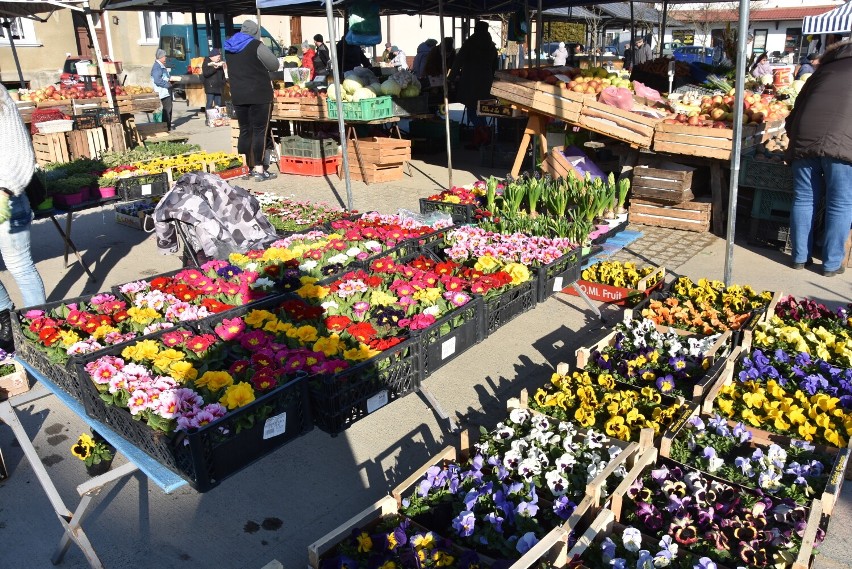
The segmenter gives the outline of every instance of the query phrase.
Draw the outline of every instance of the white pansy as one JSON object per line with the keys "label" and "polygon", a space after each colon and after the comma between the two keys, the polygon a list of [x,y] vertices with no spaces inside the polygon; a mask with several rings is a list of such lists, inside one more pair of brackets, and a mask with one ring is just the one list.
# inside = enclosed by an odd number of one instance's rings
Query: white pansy
{"label": "white pansy", "polygon": [[346,251],[346,255],[349,257],[355,257],[362,252],[360,248],[356,247],[352,247]]}
{"label": "white pansy", "polygon": [[518,466],[518,474],[528,480],[537,475],[541,472],[541,466],[539,462],[534,459],[527,458],[522,460]]}
{"label": "white pansy", "polygon": [[570,485],[569,481],[559,474],[559,472],[551,470],[546,473],[545,477],[548,487],[553,495],[557,497],[564,495],[568,489]]}
{"label": "white pansy", "polygon": [[327,259],[328,264],[343,264],[349,262],[349,257],[345,253],[341,253],[330,257]]}
{"label": "white pansy", "polygon": [[521,425],[525,424],[530,418],[530,413],[528,409],[518,408],[519,409],[514,409],[510,412],[509,417],[510,421],[516,424]]}
{"label": "white pansy", "polygon": [[564,453],[556,462],[558,468],[562,471],[570,471],[575,463],[576,465],[576,459],[574,455],[570,453]]}
{"label": "white pansy", "polygon": [[508,450],[504,455],[503,461],[503,465],[508,469],[513,471],[517,469],[519,466],[522,458],[521,454],[513,450]]}
{"label": "white pansy", "polygon": [[318,263],[316,260],[307,260],[299,265],[299,269],[304,272],[308,272],[312,270],[317,267]]}
{"label": "white pansy", "polygon": [[528,449],[530,445],[526,440],[522,439],[517,439],[512,441],[510,445],[512,450],[520,454],[522,454]]}

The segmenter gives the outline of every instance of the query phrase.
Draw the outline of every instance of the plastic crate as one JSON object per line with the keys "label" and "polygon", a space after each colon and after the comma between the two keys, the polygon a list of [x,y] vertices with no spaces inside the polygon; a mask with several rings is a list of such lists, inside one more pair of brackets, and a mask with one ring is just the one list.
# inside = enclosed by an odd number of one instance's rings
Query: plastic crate
{"label": "plastic crate", "polygon": [[[393,116],[393,104],[391,96],[384,96],[368,99],[364,99],[357,102],[342,102],[343,116],[344,120],[353,121],[368,121],[386,118]],[[329,99],[327,101],[329,118],[334,119],[338,117],[336,101]]]}
{"label": "plastic crate", "polygon": [[168,176],[164,173],[159,174],[151,174],[118,179],[116,187],[117,193],[122,201],[138,200],[142,198],[161,195],[165,194],[169,189]]}
{"label": "plastic crate", "polygon": [[420,198],[420,213],[424,214],[436,211],[443,211],[451,214],[454,223],[473,223],[476,206],[468,204],[457,204],[446,202],[430,200],[426,198]]}
{"label": "plastic crate", "polygon": [[429,109],[429,99],[428,94],[421,94],[416,97],[398,98],[392,98],[392,112],[393,116],[401,116],[424,115],[428,113]]}
{"label": "plastic crate", "polygon": [[615,226],[611,226],[609,230],[606,233],[599,235],[592,240],[592,245],[600,245],[604,243],[611,238],[625,230],[628,224],[628,219],[625,219],[623,222]]}
{"label": "plastic crate", "polygon": [[530,281],[511,288],[498,296],[484,301],[484,308],[480,335],[484,339],[501,327],[519,315],[530,310],[536,306],[538,290],[538,280],[534,275]]}
{"label": "plastic crate", "polygon": [[749,244],[760,246],[775,248],[787,253],[791,252],[789,220],[785,221],[779,221],[771,219],[767,219],[751,218],[749,226]]}
{"label": "plastic crate", "polygon": [[38,133],[44,133],[42,134],[53,133],[68,132],[74,129],[74,120],[56,119],[58,120],[53,120],[36,123],[34,123]]}
{"label": "plastic crate", "polygon": [[[306,377],[302,376],[292,380],[216,421],[190,433],[184,432],[169,434],[154,430],[143,421],[134,419],[128,410],[105,403],[84,368],[85,364],[105,355],[89,355],[74,362],[74,372],[82,386],[83,404],[88,415],[103,423],[164,466],[181,476],[194,488],[200,492],[208,491],[238,471],[312,429],[312,425]],[[245,428],[245,418],[254,417],[253,427]]]}
{"label": "plastic crate", "polygon": [[759,189],[766,189],[776,191],[793,191],[793,183],[792,168],[782,162],[777,162],[766,160],[758,160],[752,155],[744,155],[741,162],[740,177],[739,185]]}
{"label": "plastic crate", "polygon": [[311,139],[298,136],[289,136],[280,138],[281,154],[287,156],[309,158],[324,158],[338,156],[338,144],[336,140],[332,139]]}
{"label": "plastic crate", "polygon": [[84,112],[82,115],[75,115],[73,118],[74,123],[73,126],[75,130],[79,130],[96,128],[98,125],[97,116],[93,114]]}
{"label": "plastic crate", "polygon": [[399,344],[370,359],[331,376],[316,376],[308,380],[314,421],[318,428],[333,435],[340,433],[356,422],[389,403],[418,389],[421,381],[420,358],[420,340],[414,337]]}
{"label": "plastic crate", "polygon": [[336,174],[339,158],[336,156],[325,158],[308,158],[292,156],[281,156],[279,163],[280,171],[283,173],[308,176],[326,176]]}
{"label": "plastic crate", "polygon": [[98,126],[104,126],[113,124],[117,124],[120,122],[120,118],[118,114],[113,110],[107,109],[98,109],[94,114],[96,115],[97,121]]}
{"label": "plastic crate", "polygon": [[794,197],[792,190],[788,190],[756,188],[752,204],[751,217],[754,219],[778,221],[789,223],[789,219]]}
{"label": "plastic crate", "polygon": [[419,332],[415,336],[420,342],[421,361],[420,366],[423,379],[483,339],[482,334],[483,302],[481,297],[475,297],[467,304],[450,312],[437,320],[433,325]]}
{"label": "plastic crate", "polygon": [[575,282],[580,278],[582,261],[582,255],[580,250],[575,250],[567,253],[549,264],[537,268],[537,302],[543,302],[556,292],[561,291]]}

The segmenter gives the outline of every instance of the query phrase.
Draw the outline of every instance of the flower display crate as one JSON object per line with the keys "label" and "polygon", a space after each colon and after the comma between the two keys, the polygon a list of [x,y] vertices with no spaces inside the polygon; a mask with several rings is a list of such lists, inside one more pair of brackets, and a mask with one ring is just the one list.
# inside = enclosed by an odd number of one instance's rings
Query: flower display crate
{"label": "flower display crate", "polygon": [[502,293],[484,301],[484,309],[481,324],[481,337],[486,338],[498,329],[521,314],[533,309],[537,305],[538,281],[537,276],[532,276],[530,280],[519,285],[510,288]]}
{"label": "flower display crate", "polygon": [[22,365],[17,360],[0,361],[0,365],[12,364],[15,368],[15,371],[0,378],[0,401],[2,401],[19,394],[24,393],[30,389],[29,377]]}
{"label": "flower display crate", "polygon": [[154,196],[162,195],[168,192],[169,188],[168,175],[164,173],[138,176],[124,178],[120,178],[117,183],[117,192],[122,201],[129,201]]}
{"label": "flower display crate", "polygon": [[423,379],[482,340],[482,331],[483,303],[481,298],[473,297],[469,303],[454,310],[436,320],[434,324],[423,330],[419,331],[413,336],[420,340],[421,361],[420,366]]}
{"label": "flower display crate", "polygon": [[[590,299],[605,303],[621,306],[637,303],[646,298],[654,291],[661,289],[665,283],[665,267],[657,267],[654,271],[639,281],[636,288],[621,287],[580,279],[576,279],[575,286],[581,288]],[[562,292],[571,295],[579,295],[574,287],[567,287]],[[648,283],[657,279],[649,287]]]}
{"label": "flower display crate", "polygon": [[420,213],[427,214],[436,211],[441,211],[451,214],[453,222],[460,224],[474,222],[474,214],[476,210],[476,206],[469,204],[460,204],[431,200],[424,198],[420,198]]}
{"label": "flower display crate", "polygon": [[317,427],[333,435],[338,434],[359,420],[419,388],[421,379],[420,360],[420,340],[409,339],[368,360],[354,365],[338,374],[312,377],[308,381],[314,420]]}
{"label": "flower display crate", "polygon": [[[685,472],[699,473],[699,471],[658,456],[657,449],[650,449],[641,456],[620,485],[613,493],[610,505],[615,521],[625,523],[625,505],[633,500],[627,495],[630,487],[651,470],[665,466],[670,469],[679,468]],[[814,501],[809,508],[805,508],[806,524],[800,547],[793,561],[777,566],[789,569],[810,569],[813,565],[814,543],[823,521],[823,513],[820,501]],[[711,482],[732,488],[732,492],[741,500],[743,496],[748,495],[757,502],[764,495],[703,473],[702,478]],[[655,537],[642,532],[643,543],[657,543],[659,536]],[[735,562],[731,567],[716,561],[717,569],[733,569],[740,564]],[[684,550],[692,552],[689,545],[681,546]],[[780,525],[781,520],[772,520]],[[780,506],[782,500],[775,499]],[[660,536],[666,534],[662,529]]]}
{"label": "flower display crate", "polygon": [[606,232],[598,235],[592,239],[592,245],[601,245],[625,230],[629,223],[626,214],[621,214],[625,216],[622,221],[614,225],[609,225]]}
{"label": "flower display crate", "polygon": [[[87,414],[105,425],[163,465],[182,477],[199,492],[209,491],[228,477],[312,429],[313,425],[308,395],[306,377],[296,378],[197,430],[168,434],[153,429],[144,422],[134,418],[128,410],[105,403],[84,368],[85,364],[107,354],[120,355],[121,347],[76,359],[72,365],[82,389],[82,401]],[[244,419],[259,416],[263,419],[244,429]]]}
{"label": "flower display crate", "polygon": [[537,288],[536,295],[538,303],[544,302],[555,293],[569,289],[573,290],[571,285],[575,283],[580,277],[583,256],[581,250],[577,249],[567,253],[549,264],[536,268],[536,274]]}

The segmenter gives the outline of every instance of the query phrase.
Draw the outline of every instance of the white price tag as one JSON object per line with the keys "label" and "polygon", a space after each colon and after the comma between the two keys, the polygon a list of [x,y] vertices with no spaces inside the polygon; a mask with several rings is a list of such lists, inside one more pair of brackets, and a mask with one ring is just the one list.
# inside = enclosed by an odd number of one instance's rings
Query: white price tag
{"label": "white price tag", "polygon": [[373,412],[379,409],[387,404],[389,400],[389,395],[387,390],[384,390],[371,397],[367,401],[367,410],[368,414]]}
{"label": "white price tag", "polygon": [[147,196],[152,194],[152,184],[145,184],[141,186],[141,194]]}
{"label": "white price tag", "polygon": [[558,292],[562,290],[564,288],[563,283],[563,277],[560,276],[555,278],[553,288],[553,292]]}
{"label": "white price tag", "polygon": [[443,360],[451,356],[455,353],[456,349],[456,336],[442,342],[441,351],[441,359]]}
{"label": "white price tag", "polygon": [[265,440],[285,433],[286,429],[286,412],[269,418],[265,421],[264,426],[263,439]]}

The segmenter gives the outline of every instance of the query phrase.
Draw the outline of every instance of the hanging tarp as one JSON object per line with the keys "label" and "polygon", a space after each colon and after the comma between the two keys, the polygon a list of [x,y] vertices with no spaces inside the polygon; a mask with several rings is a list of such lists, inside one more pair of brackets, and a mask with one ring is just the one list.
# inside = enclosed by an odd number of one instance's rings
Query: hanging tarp
{"label": "hanging tarp", "polygon": [[814,34],[843,34],[852,32],[852,2],[848,2],[830,11],[817,16],[808,16],[803,18],[803,34],[807,35]]}

